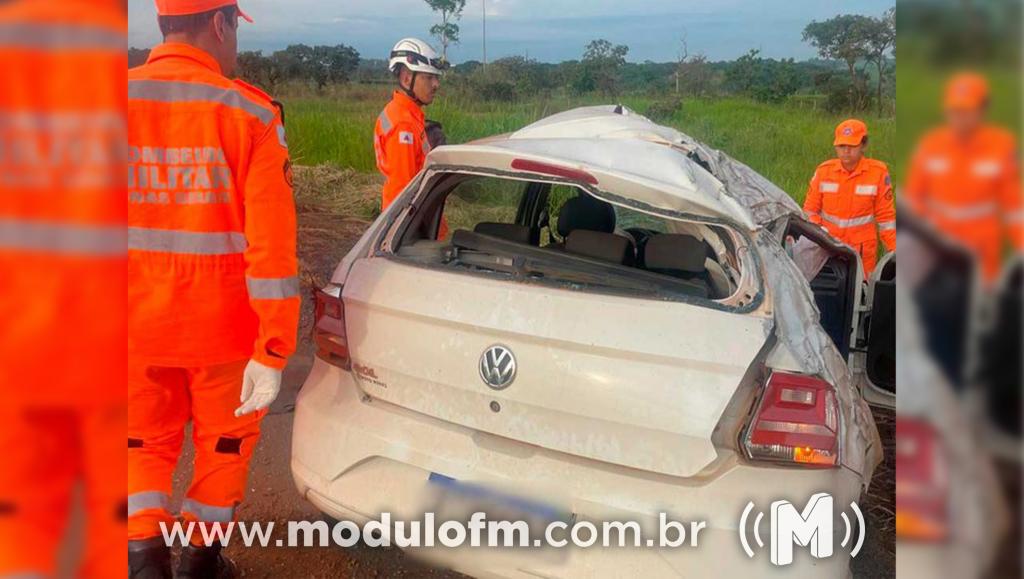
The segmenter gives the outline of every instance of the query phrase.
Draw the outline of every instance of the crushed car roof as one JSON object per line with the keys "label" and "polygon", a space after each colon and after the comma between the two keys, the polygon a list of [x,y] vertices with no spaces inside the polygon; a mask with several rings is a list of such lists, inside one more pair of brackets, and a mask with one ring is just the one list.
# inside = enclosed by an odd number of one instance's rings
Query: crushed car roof
{"label": "crushed car roof", "polygon": [[766,225],[786,214],[802,215],[802,209],[788,194],[749,167],[673,128],[659,125],[620,104],[577,108],[544,118],[515,132],[460,145],[439,147],[428,156],[426,165],[477,165],[504,170],[513,156],[555,162],[598,175],[602,189],[660,208],[728,219],[750,228]]}

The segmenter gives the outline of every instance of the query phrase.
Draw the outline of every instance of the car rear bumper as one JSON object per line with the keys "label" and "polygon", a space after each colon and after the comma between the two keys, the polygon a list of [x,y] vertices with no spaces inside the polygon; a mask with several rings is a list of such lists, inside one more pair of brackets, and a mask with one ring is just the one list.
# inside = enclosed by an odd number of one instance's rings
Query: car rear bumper
{"label": "car rear bumper", "polygon": [[964,543],[924,544],[896,541],[896,573],[899,578],[920,579],[941,577],[974,578],[983,576],[985,564],[979,561],[977,550]]}
{"label": "car rear bumper", "polygon": [[[297,400],[291,466],[299,493],[329,516],[362,523],[388,511],[394,520],[419,520],[425,509],[425,488],[431,472],[511,490],[523,496],[539,497],[570,510],[581,521],[636,521],[646,527],[662,513],[677,521],[706,521],[697,545],[671,548],[565,548],[556,561],[521,565],[531,570],[494,570],[494,576],[640,576],[669,577],[722,576],[849,577],[849,551],[839,545],[845,529],[835,525],[833,557],[813,560],[805,548],[794,547],[794,563],[784,569],[771,566],[766,548],[750,559],[744,552],[737,533],[740,517],[749,500],[767,515],[771,501],[790,499],[799,512],[813,493],[830,492],[838,509],[860,498],[861,477],[848,469],[755,468],[732,457],[721,461],[711,474],[685,479],[656,474],[564,454],[475,431],[365,397],[347,373],[317,360]],[[440,563],[480,575],[479,570],[467,569],[455,558]],[[766,541],[770,534],[766,521],[759,529]]]}

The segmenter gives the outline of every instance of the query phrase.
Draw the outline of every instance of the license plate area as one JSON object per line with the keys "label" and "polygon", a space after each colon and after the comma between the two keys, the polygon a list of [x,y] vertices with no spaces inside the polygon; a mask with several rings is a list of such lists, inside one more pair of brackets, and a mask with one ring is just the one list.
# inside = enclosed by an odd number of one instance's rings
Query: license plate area
{"label": "license plate area", "polygon": [[535,546],[534,539],[543,538],[544,529],[553,522],[563,522],[570,527],[575,520],[575,514],[569,510],[537,498],[521,496],[483,484],[458,480],[439,473],[432,472],[428,479],[428,486],[433,496],[434,512],[437,521],[454,520],[467,523],[475,512],[483,512],[486,516],[486,521],[525,521],[529,527],[530,546]]}

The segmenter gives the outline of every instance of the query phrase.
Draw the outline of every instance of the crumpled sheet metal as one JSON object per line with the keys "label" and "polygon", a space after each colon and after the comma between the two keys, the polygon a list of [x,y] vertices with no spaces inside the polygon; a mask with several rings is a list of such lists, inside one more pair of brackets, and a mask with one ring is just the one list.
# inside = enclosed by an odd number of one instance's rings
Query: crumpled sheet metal
{"label": "crumpled sheet metal", "polygon": [[[821,319],[809,285],[803,273],[786,253],[781,240],[767,228],[774,222],[788,215],[803,216],[802,208],[784,191],[751,168],[722,152],[707,146],[680,132],[684,147],[694,150],[709,166],[711,171],[725,186],[725,193],[734,198],[750,212],[754,222],[760,226],[755,237],[755,247],[764,265],[765,279],[772,302],[779,346],[787,348],[806,373],[818,375],[835,385],[842,412],[851,419],[844,434],[844,449],[843,464],[862,474],[866,485],[870,482],[872,473],[883,458],[881,441],[870,410],[858,389],[846,362],[820,324],[806,322]],[[865,449],[871,447],[870,455],[865,458]]]}
{"label": "crumpled sheet metal", "polygon": [[[786,254],[781,241],[767,229],[762,228],[755,240],[755,247],[764,265],[765,281],[774,311],[775,329],[779,347],[786,347],[806,373],[820,376],[835,386],[842,414],[849,420],[843,433],[844,453],[841,458],[844,465],[861,474],[866,485],[870,482],[872,473],[882,459],[882,444],[871,412],[858,389],[846,362],[820,324],[807,322],[821,318],[810,287],[795,264]],[[871,447],[870,456],[865,459],[865,449]]]}
{"label": "crumpled sheet metal", "polygon": [[[759,254],[767,277],[765,281],[775,314],[776,332],[780,347],[787,348],[806,373],[819,375],[836,386],[841,410],[850,420],[844,433],[843,464],[862,475],[866,485],[882,457],[881,442],[869,408],[857,388],[846,363],[820,324],[809,324],[806,320],[819,320],[820,315],[803,274],[785,252],[781,241],[767,227],[778,218],[791,214],[802,215],[802,209],[788,194],[749,167],[721,152],[711,148],[676,130],[649,123],[658,129],[652,140],[668,140],[681,149],[692,150],[709,165],[711,172],[725,185],[725,193],[749,211],[755,223],[759,225],[754,237],[755,249]],[[395,216],[409,200],[400,198],[368,230],[335,271],[333,282],[342,284],[352,262],[368,250],[368,242],[383,224]],[[865,450],[872,447],[871,455],[865,459]]]}
{"label": "crumpled sheet metal", "polygon": [[[510,135],[510,139],[570,138],[585,139],[639,139],[671,146],[685,152],[694,151],[700,159],[708,164],[712,174],[725,185],[726,194],[747,210],[756,224],[765,225],[787,214],[803,215],[802,209],[786,192],[746,165],[674,128],[660,125],[622,105],[601,105],[573,109],[542,119]],[[707,193],[717,195],[718,190]]]}
{"label": "crumpled sheet metal", "polygon": [[727,194],[733,197],[750,212],[754,222],[763,226],[768,224],[783,216],[791,214],[803,215],[802,209],[787,193],[751,168],[720,151],[711,148],[684,134],[685,142],[696,150],[698,156],[707,162],[712,172],[725,186]]}

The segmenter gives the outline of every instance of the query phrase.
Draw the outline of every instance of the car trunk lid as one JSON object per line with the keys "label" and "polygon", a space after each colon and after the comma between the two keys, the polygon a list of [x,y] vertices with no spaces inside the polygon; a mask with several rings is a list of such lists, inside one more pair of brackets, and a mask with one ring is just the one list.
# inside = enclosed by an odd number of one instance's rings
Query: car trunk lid
{"label": "car trunk lid", "polygon": [[[757,313],[743,314],[686,303],[596,293],[514,282],[485,275],[471,275],[409,265],[394,259],[376,257],[357,261],[343,292],[354,379],[371,396],[447,422],[585,458],[676,476],[695,476],[718,456],[711,435],[749,367],[756,361],[771,331],[770,320]],[[480,358],[496,344],[508,350],[517,362],[513,381],[499,389],[487,385]]]}

